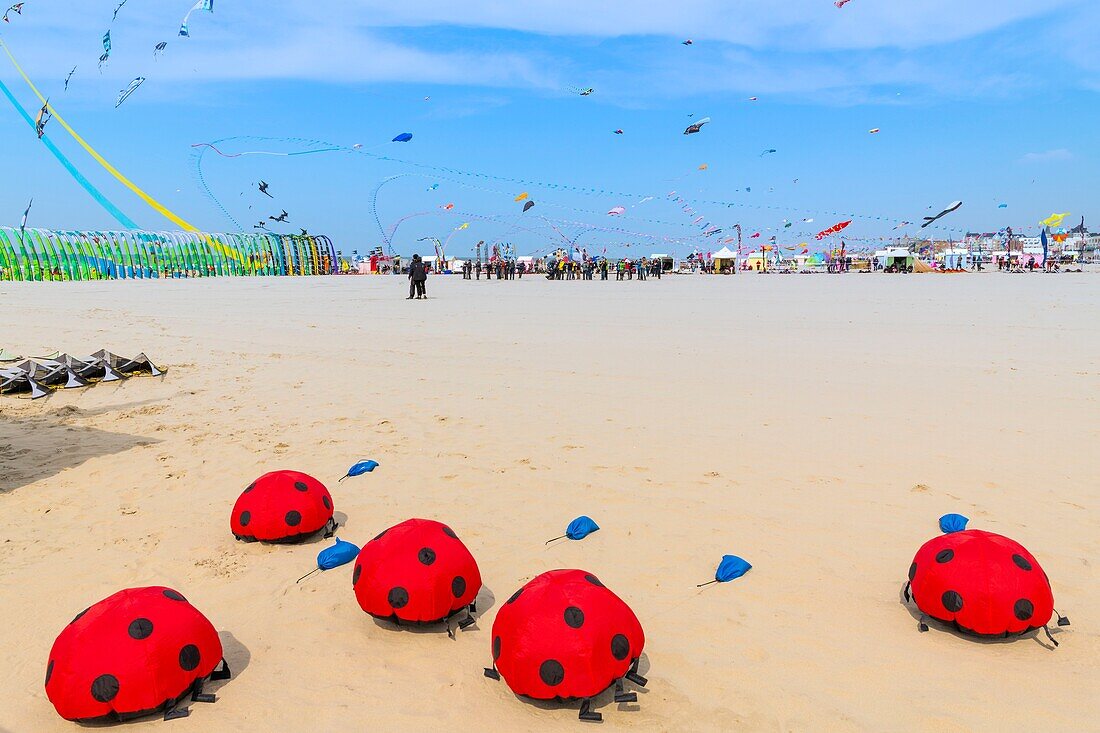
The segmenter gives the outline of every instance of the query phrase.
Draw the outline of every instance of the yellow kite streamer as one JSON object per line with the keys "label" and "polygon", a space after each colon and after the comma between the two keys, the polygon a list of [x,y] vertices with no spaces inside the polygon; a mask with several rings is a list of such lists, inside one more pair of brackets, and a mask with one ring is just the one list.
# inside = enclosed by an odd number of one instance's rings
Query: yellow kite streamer
{"label": "yellow kite streamer", "polygon": [[1061,214],[1055,213],[1040,222],[1043,225],[1047,227],[1054,228],[1061,226],[1064,219],[1071,215],[1069,211]]}

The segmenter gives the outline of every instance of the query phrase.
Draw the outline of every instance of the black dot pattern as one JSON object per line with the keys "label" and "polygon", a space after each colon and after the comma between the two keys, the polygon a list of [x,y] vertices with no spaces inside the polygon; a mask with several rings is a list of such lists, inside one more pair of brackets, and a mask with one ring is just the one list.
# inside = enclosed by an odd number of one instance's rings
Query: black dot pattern
{"label": "black dot pattern", "polygon": [[76,615],[70,623],[70,624],[75,623],[87,613],[90,609],[90,607],[85,609]]}
{"label": "black dot pattern", "polygon": [[167,589],[163,591],[163,595],[167,598],[176,601],[187,602],[184,596],[176,591],[171,589]]}
{"label": "black dot pattern", "polygon": [[153,624],[148,618],[137,618],[131,622],[128,628],[128,633],[130,637],[136,640],[142,640],[147,638],[153,633]]}
{"label": "black dot pattern", "polygon": [[305,483],[297,480],[294,484],[294,488],[300,492],[308,492],[308,487]]}
{"label": "black dot pattern", "polygon": [[1012,559],[1015,564],[1021,569],[1025,571],[1030,571],[1033,569],[1031,563],[1025,558],[1021,555],[1017,554],[1013,554]]}
{"label": "black dot pattern", "polygon": [[[502,640],[500,636],[496,636],[493,641],[492,646],[492,650],[494,662],[500,658],[502,648]],[[51,666],[52,668],[52,661]]]}
{"label": "black dot pattern", "polygon": [[251,519],[251,515],[249,511],[243,511],[239,518],[239,522],[242,527],[248,526]]}
{"label": "black dot pattern", "polygon": [[946,549],[939,552],[936,556],[936,562],[942,564],[950,562],[955,556],[954,550],[950,549]]}
{"label": "black dot pattern", "polygon": [[917,565],[914,561],[911,565],[908,572],[908,577],[911,582],[915,579],[915,577],[917,570]]}
{"label": "black dot pattern", "polygon": [[621,661],[626,659],[630,652],[630,643],[626,636],[621,634],[616,634],[611,641],[611,650],[613,657],[617,660]]}
{"label": "black dot pattern", "polygon": [[589,574],[585,574],[584,579],[588,582],[599,587],[604,587],[604,585],[596,576]]}
{"label": "black dot pattern", "polygon": [[322,498],[322,502],[327,510],[332,510],[333,506],[329,496],[323,494]]}
{"label": "black dot pattern", "polygon": [[1014,614],[1019,621],[1026,621],[1030,619],[1034,613],[1034,606],[1032,602],[1026,599],[1018,599],[1014,605]]}
{"label": "black dot pattern", "polygon": [[179,663],[181,668],[186,671],[192,671],[197,668],[200,662],[200,652],[197,646],[192,644],[188,644],[181,649],[179,655]]}
{"label": "black dot pattern", "polygon": [[448,536],[454,539],[458,539],[454,531],[449,527],[445,525],[442,527],[442,531]]}
{"label": "black dot pattern", "polygon": [[943,594],[941,599],[944,607],[950,612],[954,613],[959,611],[963,606],[963,600],[960,594],[953,590],[948,590]]}
{"label": "black dot pattern", "polygon": [[420,563],[426,566],[432,565],[436,560],[436,555],[435,551],[427,547],[419,549],[418,555],[418,559]]}
{"label": "black dot pattern", "polygon": [[105,674],[96,678],[91,685],[91,695],[97,701],[103,703],[108,703],[116,697],[119,691],[119,682],[117,678],[109,674]]}
{"label": "black dot pattern", "polygon": [[542,681],[547,685],[551,687],[559,685],[563,682],[565,674],[562,664],[556,660],[552,659],[548,659],[540,665],[539,674]]}
{"label": "black dot pattern", "polygon": [[573,606],[571,606],[565,609],[564,616],[565,623],[571,628],[578,629],[584,624],[584,614],[581,609]]}
{"label": "black dot pattern", "polygon": [[292,527],[297,526],[301,523],[302,519],[301,513],[295,510],[292,510],[286,513],[285,520],[286,524]]}
{"label": "black dot pattern", "polygon": [[[52,676],[53,671],[54,667],[54,660],[51,659],[48,664],[46,672],[45,681],[44,685],[48,685]],[[494,650],[499,649],[499,636],[497,640],[494,644]],[[500,654],[496,654],[495,658]]]}
{"label": "black dot pattern", "polygon": [[409,601],[409,596],[407,590],[401,587],[395,587],[388,592],[388,601],[391,607],[395,609],[400,609],[407,605]]}
{"label": "black dot pattern", "polygon": [[467,581],[461,576],[455,576],[451,585],[452,594],[456,599],[461,597],[466,593],[467,587]]}
{"label": "black dot pattern", "polygon": [[362,572],[362,566],[358,564],[354,567],[353,576],[353,585],[357,584]]}

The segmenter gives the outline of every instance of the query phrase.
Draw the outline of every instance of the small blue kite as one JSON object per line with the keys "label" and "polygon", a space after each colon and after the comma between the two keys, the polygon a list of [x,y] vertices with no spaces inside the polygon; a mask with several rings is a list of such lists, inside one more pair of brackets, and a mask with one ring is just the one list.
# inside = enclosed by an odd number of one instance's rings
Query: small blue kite
{"label": "small blue kite", "polygon": [[330,570],[353,561],[359,554],[360,548],[351,543],[335,538],[335,545],[321,551],[317,557],[317,568],[298,579],[297,584],[316,572]]}
{"label": "small blue kite", "polygon": [[701,588],[714,583],[726,583],[741,577],[752,568],[751,564],[739,557],[734,555],[724,555],[715,573],[715,580],[704,583],[696,586]]}
{"label": "small blue kite", "polygon": [[372,472],[381,465],[371,459],[358,462],[350,468],[345,476],[339,479],[338,483],[341,482],[347,478],[360,476],[364,474]]}
{"label": "small blue kite", "polygon": [[547,541],[546,544],[562,539],[566,539],[577,541],[582,540],[590,534],[600,529],[596,522],[586,515],[583,515],[570,522],[566,530],[566,534]]}

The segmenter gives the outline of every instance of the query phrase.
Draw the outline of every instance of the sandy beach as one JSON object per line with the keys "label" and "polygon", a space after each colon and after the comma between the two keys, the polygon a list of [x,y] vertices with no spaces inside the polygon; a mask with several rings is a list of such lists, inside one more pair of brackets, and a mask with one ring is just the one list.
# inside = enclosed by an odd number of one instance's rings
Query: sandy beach
{"label": "sandy beach", "polygon": [[[0,650],[0,730],[21,733],[77,730],[55,713],[42,688],[49,645],[78,611],[121,588],[164,583],[183,592],[219,629],[235,677],[170,731],[313,730],[577,730],[576,707],[531,704],[482,675],[498,605],[532,576],[556,567],[589,569],[632,606],[647,634],[642,670],[651,681],[636,710],[621,710],[604,695],[598,705],[610,730],[883,731],[1100,731],[1100,587],[1093,564],[1100,555],[1100,330],[1100,291],[1096,274],[990,275],[680,277],[644,282],[467,281],[435,277],[426,302],[406,302],[406,280],[392,277],[263,278],[69,283],[0,283],[5,313],[0,345],[17,353],[145,352],[169,374],[56,394],[42,401],[0,398]],[[359,544],[410,516],[450,524],[474,553],[485,581],[477,627],[449,638],[376,623],[355,604],[349,565],[295,584],[326,542],[284,547],[237,543],[229,531],[229,512],[241,489],[262,473],[281,468],[301,469],[326,483],[333,495],[343,538]],[[976,641],[936,626],[923,635],[900,594],[912,556],[948,511],[966,514],[973,527],[1006,534],[1030,548],[1051,578],[1057,609],[1073,620],[1052,652],[1042,634],[1001,642]],[[745,556],[755,568],[735,583],[698,589],[726,552]],[[590,514],[603,528],[585,541],[543,546],[578,514]],[[372,475],[336,483],[360,457],[382,464]],[[155,718],[126,730],[170,730]]]}

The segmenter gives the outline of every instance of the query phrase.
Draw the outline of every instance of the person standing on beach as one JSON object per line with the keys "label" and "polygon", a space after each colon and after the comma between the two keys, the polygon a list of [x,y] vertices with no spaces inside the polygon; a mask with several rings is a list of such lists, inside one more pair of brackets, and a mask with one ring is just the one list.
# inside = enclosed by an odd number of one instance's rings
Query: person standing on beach
{"label": "person standing on beach", "polygon": [[414,254],[412,262],[409,269],[410,293],[407,299],[421,299],[426,298],[426,290],[427,270],[419,254]]}
{"label": "person standing on beach", "polygon": [[475,262],[474,268],[476,275],[476,280],[480,280],[482,269],[482,265],[480,259]]}

